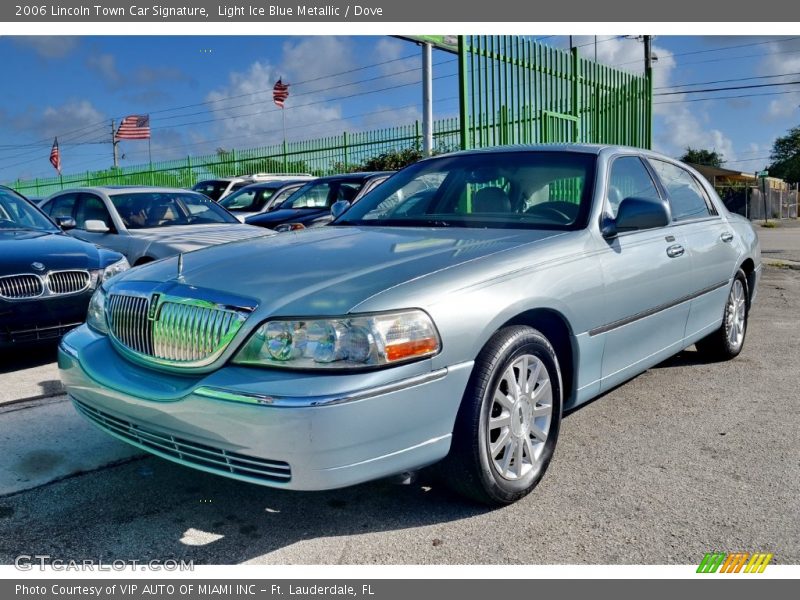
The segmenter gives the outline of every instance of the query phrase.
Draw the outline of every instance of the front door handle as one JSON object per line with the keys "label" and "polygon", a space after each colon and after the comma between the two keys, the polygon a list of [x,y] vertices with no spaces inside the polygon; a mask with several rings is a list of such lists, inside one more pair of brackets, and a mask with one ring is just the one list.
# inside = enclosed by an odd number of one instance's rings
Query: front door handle
{"label": "front door handle", "polygon": [[730,243],[734,238],[733,234],[729,232],[725,232],[721,234],[720,238],[722,242],[726,243]]}
{"label": "front door handle", "polygon": [[668,247],[666,251],[668,256],[671,258],[675,258],[684,255],[685,249],[679,244],[675,244]]}

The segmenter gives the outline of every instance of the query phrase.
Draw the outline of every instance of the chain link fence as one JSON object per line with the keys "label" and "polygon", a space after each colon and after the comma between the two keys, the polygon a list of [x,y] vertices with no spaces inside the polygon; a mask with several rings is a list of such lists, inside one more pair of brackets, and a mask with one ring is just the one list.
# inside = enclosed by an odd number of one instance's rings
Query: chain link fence
{"label": "chain link fence", "polygon": [[769,188],[765,190],[754,186],[746,186],[729,187],[718,187],[717,191],[729,211],[746,217],[751,220],[782,219],[798,219],[798,190],[785,190]]}

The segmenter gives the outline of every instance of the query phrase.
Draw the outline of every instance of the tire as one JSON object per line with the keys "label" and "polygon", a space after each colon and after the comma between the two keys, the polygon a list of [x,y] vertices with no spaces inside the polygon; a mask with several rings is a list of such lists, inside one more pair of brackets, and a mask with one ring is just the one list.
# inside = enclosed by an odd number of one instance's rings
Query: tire
{"label": "tire", "polygon": [[697,350],[706,357],[717,360],[729,360],[737,356],[742,350],[747,330],[749,307],[749,291],[745,273],[740,269],[735,276],[727,297],[723,313],[723,321],[719,329],[696,343]]}
{"label": "tire", "polygon": [[[542,478],[551,460],[558,436],[562,411],[562,383],[557,356],[549,341],[537,330],[523,326],[511,326],[499,330],[483,348],[477,358],[456,419],[450,453],[441,465],[440,472],[449,486],[462,495],[489,505],[500,506],[512,503],[529,494]],[[524,386],[520,395],[520,380]]]}

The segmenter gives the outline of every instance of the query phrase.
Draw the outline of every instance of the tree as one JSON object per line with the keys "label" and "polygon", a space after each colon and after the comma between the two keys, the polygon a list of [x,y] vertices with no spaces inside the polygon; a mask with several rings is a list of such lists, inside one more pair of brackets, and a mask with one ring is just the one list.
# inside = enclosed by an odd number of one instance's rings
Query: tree
{"label": "tree", "polygon": [[698,149],[687,147],[685,153],[679,159],[683,162],[719,168],[725,163],[724,156],[720,153],[714,150]]}
{"label": "tree", "polygon": [[773,144],[770,156],[772,162],[768,168],[770,176],[779,177],[791,183],[795,183],[800,182],[800,125],[788,130],[787,135],[777,138]]}

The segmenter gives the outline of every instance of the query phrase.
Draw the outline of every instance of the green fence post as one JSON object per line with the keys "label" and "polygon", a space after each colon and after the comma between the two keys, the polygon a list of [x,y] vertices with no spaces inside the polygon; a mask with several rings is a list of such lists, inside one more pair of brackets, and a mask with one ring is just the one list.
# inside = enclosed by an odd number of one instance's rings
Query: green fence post
{"label": "green fence post", "polygon": [[573,137],[572,142],[585,142],[581,137],[580,124],[580,100],[579,61],[578,48],[574,46],[571,50],[571,114],[579,120],[573,130]]}
{"label": "green fence post", "polygon": [[467,60],[467,48],[465,36],[459,34],[458,39],[459,69],[459,107],[460,129],[460,141],[461,149],[465,150],[470,148],[468,123],[469,118],[468,101]]}
{"label": "green fence post", "polygon": [[192,169],[191,155],[187,155],[187,173],[188,185],[185,187],[192,187],[194,184],[194,179]]}
{"label": "green fence post", "polygon": [[345,173],[349,170],[348,167],[349,158],[348,157],[348,140],[347,133],[346,130],[343,134],[343,161]]}
{"label": "green fence post", "polygon": [[282,146],[283,158],[283,168],[282,170],[285,174],[288,170],[288,164],[287,159],[288,161],[287,150],[287,143],[285,139],[284,138]]}
{"label": "green fence post", "polygon": [[39,184],[39,180],[37,177],[35,180],[35,185],[36,193],[37,197],[41,195],[40,193]]}

